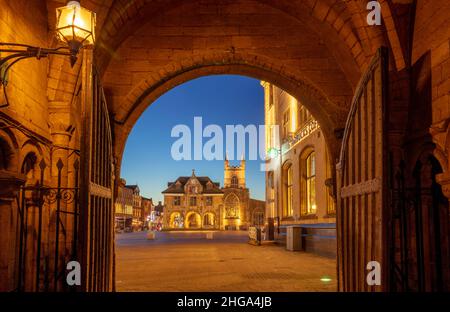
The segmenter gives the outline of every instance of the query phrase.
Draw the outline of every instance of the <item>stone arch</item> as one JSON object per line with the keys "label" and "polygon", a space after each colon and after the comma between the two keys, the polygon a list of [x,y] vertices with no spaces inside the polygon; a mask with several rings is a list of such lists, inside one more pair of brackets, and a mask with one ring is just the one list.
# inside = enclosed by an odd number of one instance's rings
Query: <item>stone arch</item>
{"label": "stone arch", "polygon": [[5,127],[3,123],[0,123],[0,170],[7,170],[13,172],[17,172],[19,168],[18,154],[17,153],[18,148],[18,144],[16,139],[14,135],[9,129]]}
{"label": "stone arch", "polygon": [[216,227],[217,219],[216,221],[216,216],[214,212],[208,211],[209,212],[205,212],[202,217],[202,227],[205,228],[212,228]]}
{"label": "stone arch", "polygon": [[7,141],[0,137],[0,169],[5,170],[6,170],[11,167],[11,161],[13,153],[13,151]]}
{"label": "stone arch", "polygon": [[[385,26],[375,27],[370,27],[364,24],[367,12],[364,3],[356,1],[330,1],[326,0],[310,1],[268,0],[252,0],[250,2],[265,6],[278,12],[304,23],[313,25],[312,30],[320,36],[323,43],[331,49],[336,60],[340,60],[339,65],[353,88],[355,89],[363,69],[370,61],[371,57],[379,46],[388,44],[385,34]],[[172,0],[156,2],[131,0],[126,2],[120,1],[98,4],[89,2],[84,5],[98,13],[98,40],[95,52],[97,60],[105,62],[98,64],[102,73],[107,69],[110,59],[116,56],[116,51],[131,34],[144,23],[168,11],[180,9],[180,6],[200,2],[196,0],[190,1]],[[72,69],[66,59],[54,56],[51,60],[49,75],[50,83],[48,92],[50,102],[70,102],[75,86],[75,81],[79,68],[78,64]],[[235,1],[221,2],[219,5],[237,7]],[[53,15],[49,14],[49,25],[53,26]],[[249,1],[244,1],[243,8],[249,7]],[[54,9],[54,4],[48,5],[49,12]],[[395,23],[389,23],[390,29],[395,28]],[[215,5],[214,1],[202,5]],[[389,16],[385,18],[389,21],[393,18]],[[61,72],[70,74],[61,76]],[[383,5],[390,6],[383,1]]]}
{"label": "stone arch", "polygon": [[190,211],[186,214],[185,221],[185,228],[188,229],[197,229],[201,228],[202,224],[202,220],[201,216],[198,212],[194,211]]}
{"label": "stone arch", "polygon": [[38,158],[36,154],[33,152],[29,152],[25,156],[21,166],[21,173],[26,175],[27,176],[27,180],[32,181],[36,180],[36,170],[38,162]]}
{"label": "stone arch", "polygon": [[[45,159],[45,156],[41,147],[39,144],[30,139],[23,143],[20,152],[20,168],[21,173],[26,175],[27,179],[27,183],[31,183],[33,184],[40,179],[40,164],[41,160]],[[48,165],[47,161],[46,163],[47,167]]]}
{"label": "stone arch", "polygon": [[335,131],[344,127],[347,114],[344,103],[337,104],[321,91],[311,84],[305,76],[303,80],[298,77],[299,73],[293,73],[281,65],[272,64],[268,59],[261,56],[223,53],[224,54],[200,55],[189,60],[174,64],[170,64],[160,71],[160,76],[152,75],[140,83],[122,103],[120,107],[132,107],[128,112],[120,108],[115,115],[114,130],[115,139],[114,152],[118,160],[118,169],[120,173],[120,165],[127,138],[137,120],[147,107],[162,95],[177,86],[195,78],[212,75],[233,74],[246,76],[270,82],[278,86],[299,100],[311,113],[320,125],[331,155],[330,159],[335,159],[340,147],[340,141],[335,135]]}
{"label": "stone arch", "polygon": [[[328,1],[324,0],[314,1],[259,0],[255,2],[274,8],[299,20],[303,20],[315,25],[314,30],[319,31],[323,34],[329,33],[329,35],[340,39],[329,41],[336,47],[336,42],[341,41],[340,45],[344,45],[359,65],[370,62],[370,57],[376,50],[375,44],[383,43],[383,38],[380,34],[379,28],[365,26],[365,17],[367,11],[363,3],[355,1]],[[143,1],[130,0],[126,4],[117,0],[111,7],[109,17],[104,26],[104,31],[100,34],[98,47],[99,53],[107,58],[113,56],[110,51],[114,51],[127,37],[131,31],[156,14],[160,14],[168,10],[175,10],[187,1],[173,0],[165,1],[165,3],[150,3]],[[101,67],[107,66],[107,60]],[[344,53],[338,52],[341,57]]]}
{"label": "stone arch", "polygon": [[169,228],[177,228],[184,227],[184,224],[180,225],[179,222],[182,220],[184,222],[182,219],[182,215],[180,211],[173,211],[175,212],[171,212],[169,216]]}

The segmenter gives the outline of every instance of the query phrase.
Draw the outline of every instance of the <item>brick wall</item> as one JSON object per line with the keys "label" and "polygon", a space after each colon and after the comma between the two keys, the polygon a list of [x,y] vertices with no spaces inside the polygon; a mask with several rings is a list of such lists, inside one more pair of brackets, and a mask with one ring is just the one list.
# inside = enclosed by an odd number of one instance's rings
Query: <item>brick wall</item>
{"label": "brick wall", "polygon": [[[28,59],[20,62],[13,66],[9,73],[9,80],[7,91],[10,102],[10,107],[2,110],[15,118],[27,127],[45,136],[49,135],[48,125],[47,94],[47,74],[48,60],[42,59],[39,61],[35,59]],[[9,42],[20,43],[46,47],[48,36],[47,29],[47,12],[45,2],[41,1],[18,0],[16,1],[0,0],[0,42]],[[4,104],[4,98],[3,91],[0,91],[0,101]]]}
{"label": "brick wall", "polygon": [[423,56],[429,50],[431,50],[432,84],[433,114],[433,123],[437,123],[450,117],[450,21],[450,1],[418,0],[413,43],[412,60],[413,64]]}

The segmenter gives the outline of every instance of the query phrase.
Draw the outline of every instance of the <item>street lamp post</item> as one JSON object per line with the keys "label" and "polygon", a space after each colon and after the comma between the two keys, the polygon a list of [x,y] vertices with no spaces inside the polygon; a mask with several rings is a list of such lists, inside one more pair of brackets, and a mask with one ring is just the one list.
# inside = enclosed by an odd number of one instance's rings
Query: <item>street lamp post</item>
{"label": "street lamp post", "polygon": [[0,83],[3,87],[5,96],[6,104],[0,106],[0,108],[9,106],[9,102],[6,91],[6,87],[8,80],[7,74],[12,66],[23,59],[34,58],[38,59],[45,58],[51,55],[61,55],[70,57],[70,61],[72,66],[76,63],[78,54],[81,48],[94,45],[95,41],[95,31],[96,17],[95,13],[83,8],[78,1],[69,1],[66,6],[56,9],[57,18],[56,25],[56,36],[59,41],[65,43],[65,46],[54,48],[44,48],[18,43],[8,43],[0,42],[0,53],[4,53],[9,54],[5,57],[0,59]]}

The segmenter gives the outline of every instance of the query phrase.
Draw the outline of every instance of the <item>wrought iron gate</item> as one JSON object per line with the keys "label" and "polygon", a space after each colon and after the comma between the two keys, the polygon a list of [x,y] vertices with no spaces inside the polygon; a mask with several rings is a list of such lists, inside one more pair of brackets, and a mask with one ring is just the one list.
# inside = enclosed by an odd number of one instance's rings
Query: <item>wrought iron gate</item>
{"label": "wrought iron gate", "polygon": [[[43,159],[39,164],[40,178],[35,185],[22,186],[18,198],[19,225],[18,272],[18,291],[69,291],[65,282],[66,263],[73,260],[77,260],[78,226],[79,210],[78,199],[79,191],[78,187],[69,188],[61,187],[62,173],[64,165],[60,158],[56,164],[57,171],[57,187],[47,187],[44,183],[44,177],[47,165]],[[76,186],[78,185],[79,161],[75,160],[73,167]],[[60,242],[64,242],[69,234],[70,247],[68,252],[64,249],[68,246],[60,246]],[[68,216],[63,222],[62,215]],[[44,218],[50,222],[43,223]]]}
{"label": "wrought iron gate", "polygon": [[408,182],[406,163],[402,160],[395,173],[392,191],[392,209],[393,213],[391,227],[391,272],[391,291],[448,291],[449,287],[449,265],[448,246],[441,236],[447,235],[449,226],[448,215],[448,200],[443,194],[440,186],[435,179],[437,174],[442,173],[439,161],[429,154],[424,164],[419,159],[415,164],[412,174]]}
{"label": "wrought iron gate", "polygon": [[[344,133],[339,163],[337,165],[337,230],[338,252],[338,285],[340,291],[378,291],[385,290],[387,286],[386,228],[386,168],[385,120],[387,75],[387,52],[385,48],[380,49],[360,82],[354,97]],[[367,264],[372,261],[377,261],[381,266],[382,282],[381,286],[369,286],[366,280]]]}
{"label": "wrought iron gate", "polygon": [[112,139],[109,115],[103,90],[97,73],[93,65],[92,51],[84,51],[82,70],[82,80],[84,84],[81,88],[81,98],[83,126],[81,156],[80,216],[80,223],[80,248],[82,252],[82,290],[87,291],[111,291],[114,287],[114,218],[113,191],[113,164]]}

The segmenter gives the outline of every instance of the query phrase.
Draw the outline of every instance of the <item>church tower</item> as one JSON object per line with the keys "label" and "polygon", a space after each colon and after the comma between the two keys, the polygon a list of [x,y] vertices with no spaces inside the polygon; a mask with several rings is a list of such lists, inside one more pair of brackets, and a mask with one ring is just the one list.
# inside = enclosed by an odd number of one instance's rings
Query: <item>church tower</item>
{"label": "church tower", "polygon": [[225,157],[224,168],[224,188],[246,188],[246,183],[245,170],[246,165],[244,157],[243,156],[239,166],[230,166],[229,161],[227,157]]}

